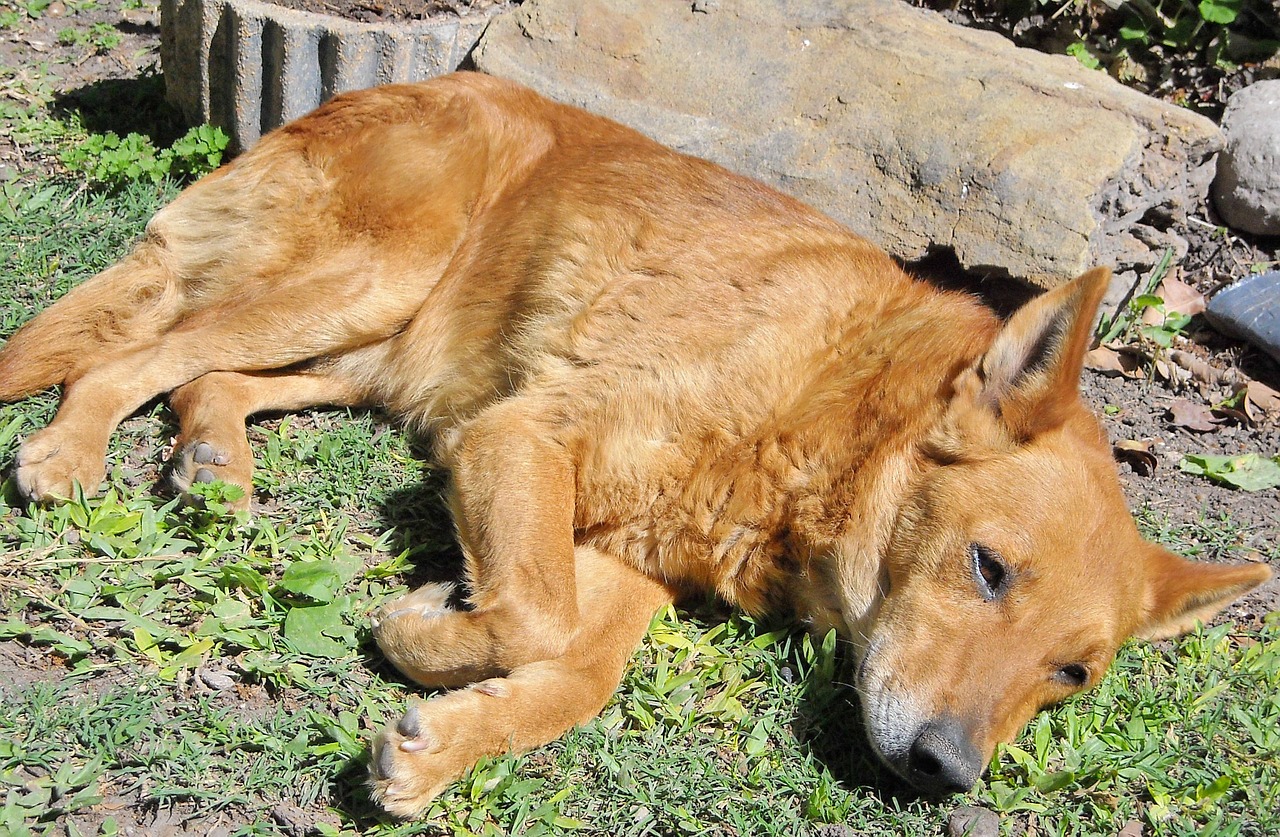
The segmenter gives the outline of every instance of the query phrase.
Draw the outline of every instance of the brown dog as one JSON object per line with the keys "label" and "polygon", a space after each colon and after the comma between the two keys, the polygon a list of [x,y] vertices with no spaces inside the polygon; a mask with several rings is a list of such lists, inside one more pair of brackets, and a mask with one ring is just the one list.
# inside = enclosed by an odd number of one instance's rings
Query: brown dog
{"label": "brown dog", "polygon": [[24,494],[43,501],[100,484],[108,438],[119,421],[157,394],[169,392],[182,429],[173,470],[179,487],[217,478],[251,489],[252,462],[243,424],[249,414],[324,404],[381,405],[430,435],[453,476],[451,503],[467,565],[465,609],[449,607],[451,587],[430,584],[385,609],[373,627],[380,647],[406,675],[425,685],[463,687],[413,706],[373,744],[374,794],[390,812],[412,816],[481,756],[543,744],[600,711],[655,611],[680,590],[710,590],[752,612],[786,608],[820,633],[835,627],[861,654],[857,677],[871,743],[893,769],[927,792],[963,791],[977,780],[998,741],[1010,739],[1036,710],[1096,682],[1127,635],[1166,636],[1185,629],[1268,577],[1266,567],[1194,565],[1141,541],[1124,505],[1103,432],[1077,398],[1078,374],[1107,271],[1098,269],[1032,302],[1004,324],[974,300],[912,280],[882,252],[823,216],[757,183],[664,148],[628,129],[491,77],[465,75],[344,95],[265,138],[257,148],[196,184],[154,218],[136,251],[38,316],[0,350],[0,399],[12,400],[61,382],[64,400],[55,421],[21,445],[15,477]]}

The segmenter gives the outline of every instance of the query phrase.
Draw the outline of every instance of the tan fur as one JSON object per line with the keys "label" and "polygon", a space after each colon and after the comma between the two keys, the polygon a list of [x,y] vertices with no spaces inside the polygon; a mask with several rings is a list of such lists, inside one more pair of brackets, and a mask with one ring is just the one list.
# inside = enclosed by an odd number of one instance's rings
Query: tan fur
{"label": "tan fur", "polygon": [[[997,741],[1012,737],[1035,710],[1080,688],[1066,676],[1080,670],[1094,683],[1128,634],[1161,636],[1183,629],[1266,577],[1265,567],[1194,566],[1140,540],[1121,497],[1103,433],[1076,396],[1080,362],[1107,271],[1093,271],[1001,322],[975,300],[912,280],[882,252],[810,209],[755,182],[664,148],[625,128],[491,77],[465,75],[344,95],[263,139],[257,148],[189,189],[153,219],[135,252],[34,319],[0,351],[0,400],[63,384],[58,417],[19,449],[16,476],[21,491],[43,501],[99,485],[108,437],[118,422],[152,397],[169,392],[182,426],[174,477],[180,488],[213,476],[252,488],[244,419],[256,411],[333,404],[384,406],[430,437],[453,476],[451,502],[467,564],[466,609],[450,608],[450,587],[426,586],[383,610],[374,632],[387,657],[419,683],[466,687],[413,707],[374,743],[374,794],[390,811],[410,816],[482,755],[543,744],[601,709],[654,611],[683,590],[711,590],[753,612],[786,608],[820,632],[832,626],[854,641],[870,740],[892,767],[928,791],[948,791],[973,783]],[[974,556],[996,554],[1009,584],[985,591]]]}

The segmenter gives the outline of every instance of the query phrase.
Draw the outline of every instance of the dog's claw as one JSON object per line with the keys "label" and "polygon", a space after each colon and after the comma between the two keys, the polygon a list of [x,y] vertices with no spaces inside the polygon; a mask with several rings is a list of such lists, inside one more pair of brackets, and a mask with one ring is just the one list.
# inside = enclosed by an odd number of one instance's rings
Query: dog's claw
{"label": "dog's claw", "polygon": [[390,779],[395,769],[395,762],[396,756],[394,747],[388,746],[385,743],[379,750],[372,764],[374,772],[376,778],[384,780]]}
{"label": "dog's claw", "polygon": [[399,733],[407,738],[415,738],[421,733],[419,712],[416,705],[411,705],[406,711],[397,724],[396,728]]}

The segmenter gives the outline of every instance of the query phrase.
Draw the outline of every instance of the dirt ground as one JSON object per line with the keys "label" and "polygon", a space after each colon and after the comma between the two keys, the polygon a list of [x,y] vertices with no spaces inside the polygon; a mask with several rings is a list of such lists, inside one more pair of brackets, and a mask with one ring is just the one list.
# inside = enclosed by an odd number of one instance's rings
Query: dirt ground
{"label": "dirt ground", "polygon": [[[1275,544],[1280,536],[1280,503],[1275,489],[1252,493],[1230,489],[1180,470],[1179,463],[1186,453],[1240,454],[1252,451],[1269,457],[1280,453],[1280,427],[1274,414],[1251,421],[1228,417],[1207,433],[1190,430],[1171,421],[1169,410],[1180,399],[1210,407],[1231,394],[1222,388],[1174,390],[1161,379],[1110,377],[1086,371],[1083,382],[1084,398],[1100,415],[1113,441],[1149,442],[1151,457],[1142,462],[1120,464],[1121,481],[1133,507],[1149,509],[1145,523],[1182,532],[1204,532],[1201,544],[1192,539],[1175,545],[1190,552],[1204,546],[1200,560],[1270,560],[1280,575]],[[56,0],[38,17],[0,30],[0,66],[10,70],[0,77],[0,99],[27,105],[48,96],[56,109],[82,110],[91,129],[127,132],[137,114],[104,111],[97,102],[119,101],[119,90],[133,91],[154,113],[159,40],[158,11],[154,5],[125,9],[121,0],[102,0],[94,7],[73,9]],[[1221,230],[1210,206],[1188,221],[1181,231],[1192,247],[1178,271],[1182,280],[1206,293],[1257,265],[1276,267],[1280,262],[1280,240],[1253,238]],[[463,13],[503,4],[501,0],[289,0],[284,4],[319,12],[339,7],[355,19],[379,19],[389,16],[422,17],[432,13]],[[1280,367],[1256,349],[1222,338],[1197,321],[1191,326],[1191,342],[1183,347],[1220,369],[1235,369],[1280,390]],[[0,134],[0,180],[41,178],[59,170],[57,160]],[[0,678],[12,684],[56,677],[45,655],[15,642],[0,643]],[[1280,581],[1275,580],[1232,607],[1225,616],[1249,625],[1280,608]],[[68,42],[58,34],[71,25],[81,29],[104,23],[120,40],[107,50]],[[1228,517],[1241,542],[1225,545],[1211,536]],[[149,823],[148,834],[186,834],[176,822],[172,827]],[[1226,95],[1233,84],[1197,86],[1204,96]],[[161,121],[174,136],[182,133],[175,114],[166,113]],[[287,830],[291,812],[282,808],[272,815]],[[131,800],[120,799],[116,817],[122,822]],[[217,833],[217,823],[205,820],[202,833]],[[1220,109],[1220,101],[1204,110]]]}
{"label": "dirt ground", "polygon": [[348,19],[365,22],[373,22],[393,20],[447,20],[477,14],[488,14],[516,4],[508,0],[278,0],[277,5],[308,12],[334,15]]}

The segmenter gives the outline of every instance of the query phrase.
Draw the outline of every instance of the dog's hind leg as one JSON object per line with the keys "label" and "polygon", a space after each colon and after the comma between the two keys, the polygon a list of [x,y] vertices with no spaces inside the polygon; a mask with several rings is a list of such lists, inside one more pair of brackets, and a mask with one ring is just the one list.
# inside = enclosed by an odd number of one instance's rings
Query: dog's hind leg
{"label": "dog's hind leg", "polygon": [[52,424],[28,438],[18,451],[16,477],[19,490],[30,499],[43,500],[72,496],[73,484],[79,483],[86,493],[94,493],[103,477],[105,451],[111,434],[120,421],[150,399],[214,371],[260,371],[278,369],[318,357],[331,356],[384,340],[400,329],[421,298],[387,300],[353,277],[360,275],[347,264],[327,265],[319,275],[297,275],[257,298],[223,308],[205,308],[195,312],[158,337],[136,343],[66,381],[59,411]]}
{"label": "dog's hind leg", "polygon": [[179,418],[180,429],[171,463],[171,481],[177,490],[185,493],[193,483],[219,480],[241,487],[246,494],[234,506],[247,509],[252,495],[253,456],[245,432],[245,420],[255,413],[267,411],[293,411],[317,406],[340,407],[365,405],[371,400],[367,389],[341,372],[339,361],[300,371],[277,371],[257,373],[210,372],[175,390],[170,397],[170,404]]}
{"label": "dog's hind leg", "polygon": [[179,314],[180,297],[171,273],[162,260],[160,250],[153,241],[143,241],[130,256],[79,285],[18,330],[0,349],[0,402],[14,401],[78,376],[102,359],[135,343],[151,339],[170,326]]}
{"label": "dog's hind leg", "polygon": [[647,629],[654,612],[672,600],[671,590],[619,560],[584,546],[576,549],[577,602],[582,628],[561,656],[516,667],[509,675],[412,704],[398,721],[390,725],[373,742],[371,765],[374,798],[393,814],[408,817],[420,812],[440,792],[482,757],[509,752],[519,753],[552,741],[574,726],[590,720],[601,710],[617,687],[626,664]]}

